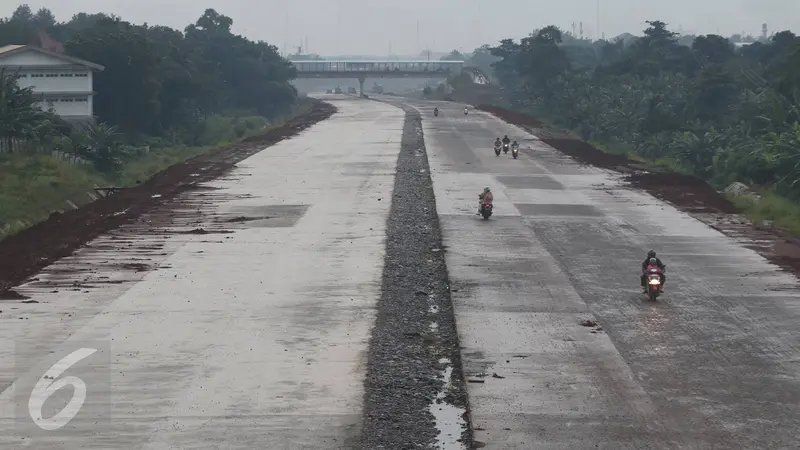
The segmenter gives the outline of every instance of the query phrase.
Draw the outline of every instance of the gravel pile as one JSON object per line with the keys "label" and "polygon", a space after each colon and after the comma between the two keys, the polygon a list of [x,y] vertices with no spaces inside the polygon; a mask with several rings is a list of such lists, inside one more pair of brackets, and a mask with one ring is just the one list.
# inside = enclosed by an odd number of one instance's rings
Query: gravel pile
{"label": "gravel pile", "polygon": [[[452,387],[444,401],[466,409],[466,391],[461,367],[460,354],[439,224],[419,113],[412,108],[392,103],[405,110],[406,115],[387,231],[387,243],[382,295],[379,301],[376,321],[371,337],[365,386],[364,417],[361,442],[364,449],[389,449],[393,450],[434,448],[439,431],[429,408],[443,388],[441,373],[447,364],[438,362],[445,357],[453,367]],[[471,448],[471,434],[465,429],[462,437],[467,448]],[[434,321],[439,327],[430,327]]]}

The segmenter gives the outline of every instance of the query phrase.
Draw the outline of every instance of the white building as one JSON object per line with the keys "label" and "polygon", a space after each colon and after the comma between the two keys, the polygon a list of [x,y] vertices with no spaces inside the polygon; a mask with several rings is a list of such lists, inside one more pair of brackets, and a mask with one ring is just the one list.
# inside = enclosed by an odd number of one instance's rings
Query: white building
{"label": "white building", "polygon": [[40,105],[43,110],[50,110],[64,118],[71,121],[90,121],[94,119],[93,111],[93,72],[105,70],[103,66],[59,53],[50,52],[37,47],[21,45],[0,46],[0,70],[12,71],[17,74],[19,87],[30,87],[42,100]]}

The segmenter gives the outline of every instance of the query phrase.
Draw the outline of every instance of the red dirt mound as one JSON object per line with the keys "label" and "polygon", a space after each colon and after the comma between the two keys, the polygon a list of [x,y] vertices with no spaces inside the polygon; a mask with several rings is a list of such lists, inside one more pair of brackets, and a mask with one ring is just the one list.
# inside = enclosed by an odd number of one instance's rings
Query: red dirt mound
{"label": "red dirt mound", "polygon": [[587,142],[574,139],[542,139],[543,142],[578,161],[582,163],[598,167],[616,170],[623,167],[627,167],[636,163],[623,155],[617,155],[604,152],[599,150]]}
{"label": "red dirt mound", "polygon": [[656,197],[680,206],[688,211],[697,212],[710,212],[728,214],[734,214],[740,211],[726,198],[701,179],[686,174],[663,172],[639,172],[627,176],[626,179],[631,185],[647,191]]}
{"label": "red dirt mound", "polygon": [[54,261],[69,255],[88,242],[102,234],[134,220],[155,205],[169,200],[198,183],[209,181],[225,174],[238,162],[263,150],[267,147],[297,134],[303,130],[333,115],[337,111],[333,105],[318,101],[310,112],[293,119],[283,126],[272,130],[264,134],[246,139],[242,142],[201,155],[170,167],[144,183],[100,199],[81,208],[53,215],[48,219],[0,242],[0,293],[9,290]]}
{"label": "red dirt mound", "polygon": [[540,127],[544,125],[541,122],[532,117],[517,112],[494,106],[484,104],[480,104],[475,108],[483,111],[488,112],[505,121],[517,125],[525,125],[533,127]]}

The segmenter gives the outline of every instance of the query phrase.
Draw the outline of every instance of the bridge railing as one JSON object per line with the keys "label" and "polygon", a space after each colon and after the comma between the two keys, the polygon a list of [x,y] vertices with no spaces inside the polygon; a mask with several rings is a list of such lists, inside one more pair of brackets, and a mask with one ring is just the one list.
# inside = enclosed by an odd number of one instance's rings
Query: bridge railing
{"label": "bridge railing", "polygon": [[463,68],[464,61],[291,61],[298,72],[406,72],[413,72],[460,73]]}

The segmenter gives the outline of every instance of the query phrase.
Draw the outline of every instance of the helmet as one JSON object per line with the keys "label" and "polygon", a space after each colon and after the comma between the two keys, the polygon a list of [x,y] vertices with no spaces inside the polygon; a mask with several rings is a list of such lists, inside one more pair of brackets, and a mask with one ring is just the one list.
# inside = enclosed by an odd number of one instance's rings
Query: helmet
{"label": "helmet", "polygon": [[508,138],[508,136],[506,135],[504,135],[504,138]]}
{"label": "helmet", "polygon": [[654,250],[650,250],[647,255],[649,259],[650,258],[655,258],[656,256],[656,252]]}
{"label": "helmet", "polygon": [[649,264],[654,265],[656,265],[657,261],[656,258],[652,257],[649,260]]}
{"label": "helmet", "polygon": [[484,187],[483,192],[486,193],[490,191],[490,188],[488,187]]}

